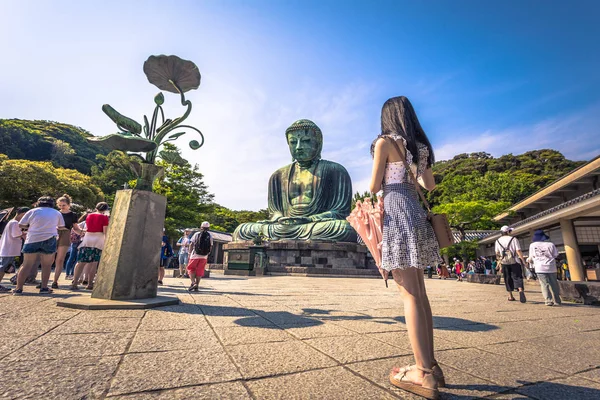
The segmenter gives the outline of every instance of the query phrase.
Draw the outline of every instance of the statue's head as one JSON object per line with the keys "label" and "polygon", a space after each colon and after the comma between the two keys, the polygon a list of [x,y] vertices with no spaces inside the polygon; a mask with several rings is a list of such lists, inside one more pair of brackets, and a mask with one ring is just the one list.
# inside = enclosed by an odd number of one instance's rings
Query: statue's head
{"label": "statue's head", "polygon": [[286,137],[293,159],[300,162],[308,162],[320,159],[323,142],[322,133],[319,127],[314,122],[304,119],[302,119],[295,122],[289,127],[286,130]]}

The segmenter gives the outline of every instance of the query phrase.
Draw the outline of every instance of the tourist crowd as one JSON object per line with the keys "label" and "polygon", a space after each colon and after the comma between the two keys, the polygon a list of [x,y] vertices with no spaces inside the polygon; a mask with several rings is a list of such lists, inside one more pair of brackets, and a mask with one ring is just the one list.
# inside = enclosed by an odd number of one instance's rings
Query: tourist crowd
{"label": "tourist crowd", "polygon": [[[105,242],[109,221],[109,205],[104,202],[98,203],[94,210],[89,210],[81,215],[71,210],[72,198],[66,194],[56,199],[46,196],[40,197],[33,208],[21,207],[16,209],[14,217],[6,223],[0,237],[0,293],[12,291],[6,286],[1,285],[4,275],[8,272],[17,272],[9,281],[15,286],[12,292],[15,296],[22,294],[26,283],[35,283],[41,265],[41,281],[37,286],[40,294],[49,294],[59,287],[59,280],[64,268],[67,280],[71,281],[69,290],[79,290],[79,285],[83,284],[87,290],[92,290]],[[210,224],[204,221],[199,232],[186,231],[184,237],[178,241],[180,268],[188,270],[186,276],[191,279],[190,291],[198,291],[198,285],[204,274],[208,256],[212,248],[212,237],[209,232]],[[165,268],[169,266],[174,254],[168,238],[163,232],[162,245],[160,251],[160,259],[158,284],[162,284]],[[51,273],[54,266],[54,274],[52,282],[49,288]]]}

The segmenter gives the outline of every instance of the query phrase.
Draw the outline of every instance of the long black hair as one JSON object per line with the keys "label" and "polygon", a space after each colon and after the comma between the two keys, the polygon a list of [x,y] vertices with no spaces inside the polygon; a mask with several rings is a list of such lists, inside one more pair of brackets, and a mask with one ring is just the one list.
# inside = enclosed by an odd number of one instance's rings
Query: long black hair
{"label": "long black hair", "polygon": [[431,144],[422,128],[412,105],[407,97],[403,96],[399,96],[388,99],[383,105],[381,115],[381,133],[371,146],[371,153],[373,156],[375,143],[378,138],[393,135],[399,135],[405,139],[407,149],[412,155],[413,159],[413,163],[418,164],[419,160],[419,153],[417,143],[421,143],[427,146],[429,153],[427,165],[429,168],[435,161],[434,153]]}

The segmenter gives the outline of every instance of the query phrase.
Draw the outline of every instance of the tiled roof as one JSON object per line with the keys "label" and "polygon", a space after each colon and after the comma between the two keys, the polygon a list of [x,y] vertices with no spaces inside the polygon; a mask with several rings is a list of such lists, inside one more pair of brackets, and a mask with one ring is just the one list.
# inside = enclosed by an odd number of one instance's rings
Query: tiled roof
{"label": "tiled roof", "polygon": [[[600,195],[600,188],[592,191],[560,204],[549,209],[536,214],[532,216],[518,222],[510,225],[513,229],[526,224],[543,217],[558,211],[586,200]],[[495,231],[498,235],[499,237],[499,232]]]}
{"label": "tiled roof", "polygon": [[214,241],[224,242],[228,242],[227,243],[232,241],[232,235],[227,233],[213,231],[209,231],[212,236]]}
{"label": "tiled roof", "polygon": [[553,213],[560,210],[588,199],[596,196],[600,195],[600,189],[597,189],[580,196],[541,212],[523,220],[511,225],[512,229],[517,227],[528,223],[532,221]]}
{"label": "tiled roof", "polygon": [[[498,232],[495,230],[469,230],[465,232],[465,236],[464,240],[467,241],[479,240],[483,238],[491,235]],[[452,232],[455,244],[460,242],[460,232],[453,230]]]}

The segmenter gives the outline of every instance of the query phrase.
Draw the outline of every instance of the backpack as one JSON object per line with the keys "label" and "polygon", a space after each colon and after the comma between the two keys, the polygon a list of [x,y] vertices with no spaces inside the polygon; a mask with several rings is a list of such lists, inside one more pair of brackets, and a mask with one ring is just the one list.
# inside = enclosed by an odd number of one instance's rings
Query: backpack
{"label": "backpack", "polygon": [[208,255],[210,252],[211,248],[211,244],[210,235],[207,231],[202,231],[204,232],[201,232],[197,241],[195,242],[194,247],[194,252],[199,255]]}
{"label": "backpack", "polygon": [[510,250],[510,246],[512,242],[515,238],[513,236],[508,243],[507,247],[505,248],[498,240],[498,243],[502,250],[500,260],[501,264],[506,265],[510,265],[515,264],[518,262],[517,261],[514,254]]}

